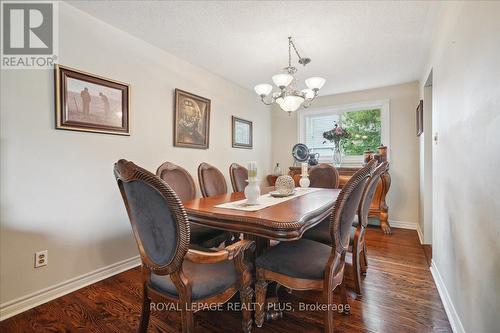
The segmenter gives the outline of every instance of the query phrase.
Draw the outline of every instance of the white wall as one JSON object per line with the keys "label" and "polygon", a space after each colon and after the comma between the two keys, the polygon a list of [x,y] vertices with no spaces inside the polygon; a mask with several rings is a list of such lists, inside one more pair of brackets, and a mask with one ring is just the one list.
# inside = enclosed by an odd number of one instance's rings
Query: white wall
{"label": "white wall", "polygon": [[[418,166],[418,142],[415,132],[415,112],[419,99],[419,87],[417,82],[403,84],[361,91],[319,97],[314,103],[313,107],[322,107],[390,99],[390,147],[391,161],[390,172],[392,180],[387,200],[389,207],[389,220],[410,223],[415,227],[418,222],[418,199],[419,193]],[[281,164],[283,170],[287,170],[293,163],[291,152],[293,145],[298,142],[297,118],[295,112],[290,116],[279,108],[273,108],[272,114],[273,146],[273,161]]]}
{"label": "white wall", "polygon": [[419,206],[419,235],[423,244],[432,244],[432,152],[433,148],[432,109],[432,75],[430,75],[424,88],[422,86],[423,110],[423,127],[424,131],[419,137],[419,153],[420,158],[419,169],[420,174],[419,185],[420,185]]}
{"label": "white wall", "polygon": [[499,176],[500,154],[500,2],[446,2],[439,16],[439,28],[436,33],[428,68],[422,76],[423,83],[432,68],[433,78],[433,126],[438,135],[438,144],[433,146],[433,270],[442,282],[442,297],[456,332],[497,332],[499,327],[500,291],[500,180]]}
{"label": "white wall", "polygon": [[[256,160],[262,168],[262,175],[270,172],[270,112],[253,93],[206,71],[194,66],[96,19],[62,2],[60,8],[60,63],[72,67],[121,81],[131,83],[131,137],[54,130],[54,72],[47,70],[9,70],[1,72],[1,212],[0,303],[6,302],[131,257],[138,255],[127,216],[112,173],[113,163],[122,158],[130,159],[152,171],[164,161],[168,160],[184,166],[195,176],[197,165],[203,161],[214,164],[226,174],[230,163]],[[204,150],[172,147],[173,88],[180,88],[211,99],[210,149]],[[231,148],[231,114],[254,121],[254,150]],[[47,267],[34,269],[34,251],[49,250],[49,263]]]}

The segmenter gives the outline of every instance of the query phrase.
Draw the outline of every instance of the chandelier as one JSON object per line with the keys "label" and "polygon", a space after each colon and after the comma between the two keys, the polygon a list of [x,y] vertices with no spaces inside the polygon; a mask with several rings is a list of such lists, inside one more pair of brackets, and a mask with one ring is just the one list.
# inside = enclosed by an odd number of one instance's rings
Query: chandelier
{"label": "chandelier", "polygon": [[288,37],[288,66],[283,69],[283,73],[272,76],[272,80],[279,90],[272,92],[273,86],[267,83],[259,84],[254,87],[255,92],[260,96],[263,103],[269,105],[277,102],[281,109],[290,113],[299,109],[301,106],[305,108],[309,107],[318,94],[319,89],[321,89],[325,82],[325,79],[320,77],[311,77],[305,80],[306,89],[299,90],[296,88],[297,82],[295,75],[298,69],[291,64],[292,59],[292,47],[298,58],[298,63],[304,66],[311,62],[310,58],[301,57],[291,37]]}

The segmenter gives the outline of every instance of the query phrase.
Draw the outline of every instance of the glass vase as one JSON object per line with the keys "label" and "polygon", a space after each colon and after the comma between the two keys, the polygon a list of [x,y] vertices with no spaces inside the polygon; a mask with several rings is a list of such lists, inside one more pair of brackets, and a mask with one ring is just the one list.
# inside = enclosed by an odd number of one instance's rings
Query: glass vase
{"label": "glass vase", "polygon": [[340,167],[342,162],[342,150],[340,146],[341,145],[336,145],[333,152],[333,163],[336,168]]}

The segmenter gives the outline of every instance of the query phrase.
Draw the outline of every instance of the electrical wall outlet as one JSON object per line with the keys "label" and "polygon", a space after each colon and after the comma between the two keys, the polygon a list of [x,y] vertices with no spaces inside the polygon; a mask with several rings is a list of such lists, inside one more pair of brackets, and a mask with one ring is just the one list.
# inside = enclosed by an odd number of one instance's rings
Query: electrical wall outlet
{"label": "electrical wall outlet", "polygon": [[45,251],[40,251],[35,253],[35,268],[40,268],[38,267],[46,266],[48,263],[48,250],[43,250]]}

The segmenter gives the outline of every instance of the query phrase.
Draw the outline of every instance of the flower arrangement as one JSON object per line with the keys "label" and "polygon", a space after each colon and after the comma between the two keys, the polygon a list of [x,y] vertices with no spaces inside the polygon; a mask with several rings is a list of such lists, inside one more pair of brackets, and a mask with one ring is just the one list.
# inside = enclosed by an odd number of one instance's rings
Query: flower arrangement
{"label": "flower arrangement", "polygon": [[339,148],[344,146],[347,141],[350,137],[350,135],[348,131],[340,126],[336,123],[335,122],[334,127],[334,128],[330,130],[323,133],[323,138],[326,139],[323,143],[323,144],[329,141],[335,144],[336,145],[334,146]]}

